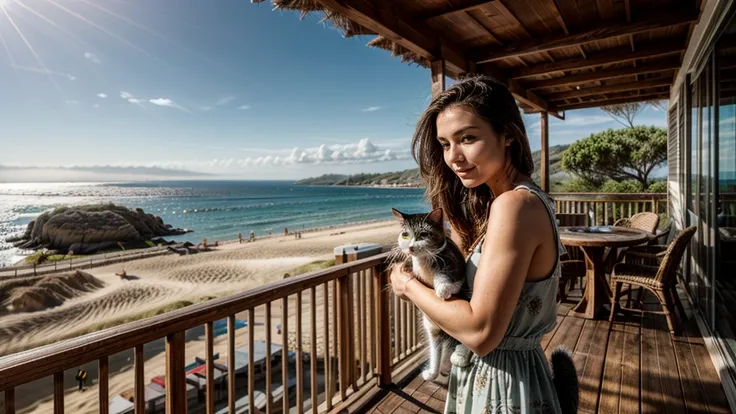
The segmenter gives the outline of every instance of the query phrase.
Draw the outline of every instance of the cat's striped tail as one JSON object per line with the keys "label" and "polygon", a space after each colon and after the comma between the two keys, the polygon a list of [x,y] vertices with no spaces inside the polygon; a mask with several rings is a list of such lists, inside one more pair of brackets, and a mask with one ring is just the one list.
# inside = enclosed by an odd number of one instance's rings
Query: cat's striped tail
{"label": "cat's striped tail", "polygon": [[579,398],[579,386],[577,374],[571,354],[568,349],[563,346],[559,346],[551,353],[551,363],[553,374],[553,379],[561,409],[563,414],[573,413],[577,413]]}

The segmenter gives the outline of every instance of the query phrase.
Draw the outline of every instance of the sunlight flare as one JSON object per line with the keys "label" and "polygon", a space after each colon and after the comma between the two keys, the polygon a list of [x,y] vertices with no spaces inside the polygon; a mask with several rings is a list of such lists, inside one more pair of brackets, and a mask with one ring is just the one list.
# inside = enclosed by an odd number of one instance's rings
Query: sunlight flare
{"label": "sunlight flare", "polygon": [[161,60],[143,49],[133,44],[120,36],[110,31],[79,14],[65,7],[54,0],[46,0],[50,3],[63,11],[103,32],[104,33],[113,38],[124,43],[130,47],[150,57]]}
{"label": "sunlight flare", "polygon": [[[18,34],[21,39],[27,47],[41,67],[46,72],[49,79],[54,85],[55,87],[62,96],[65,97],[65,95],[59,84],[57,83],[49,73],[50,72],[41,58],[16,24],[2,3],[0,3],[0,9]],[[7,46],[3,39],[3,43],[7,51]]]}
{"label": "sunlight flare", "polygon": [[74,34],[39,12],[28,6],[20,0],[0,0],[0,2],[4,1],[8,2],[11,1],[15,4],[39,18],[45,22],[58,29],[64,33],[82,44],[88,48],[92,48],[91,45]]}

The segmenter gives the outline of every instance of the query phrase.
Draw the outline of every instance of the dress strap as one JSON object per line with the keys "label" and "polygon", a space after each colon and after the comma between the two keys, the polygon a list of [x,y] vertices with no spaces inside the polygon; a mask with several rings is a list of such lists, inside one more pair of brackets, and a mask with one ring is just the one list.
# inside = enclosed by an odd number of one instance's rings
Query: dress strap
{"label": "dress strap", "polygon": [[566,253],[566,250],[559,237],[558,221],[556,217],[556,209],[552,201],[547,194],[538,188],[526,185],[519,185],[513,189],[515,190],[524,189],[539,197],[545,206],[553,226],[553,232],[557,245],[558,257]]}

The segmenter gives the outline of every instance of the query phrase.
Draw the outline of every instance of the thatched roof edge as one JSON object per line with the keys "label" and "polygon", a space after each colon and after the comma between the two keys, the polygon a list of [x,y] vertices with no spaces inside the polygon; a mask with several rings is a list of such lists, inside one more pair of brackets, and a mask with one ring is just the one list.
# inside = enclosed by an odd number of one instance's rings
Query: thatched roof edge
{"label": "thatched roof edge", "polygon": [[[359,35],[375,35],[375,32],[357,23],[338,13],[335,13],[325,8],[317,0],[271,0],[275,9],[299,11],[301,19],[314,12],[322,13],[324,16],[321,22],[324,23],[330,21],[334,27],[338,28],[346,38]],[[367,43],[368,46],[388,50],[392,52],[392,57],[399,57],[403,63],[413,63],[425,67],[429,67],[429,62],[424,58],[396,43],[378,34],[375,38]],[[261,3],[268,0],[251,0],[252,3]]]}

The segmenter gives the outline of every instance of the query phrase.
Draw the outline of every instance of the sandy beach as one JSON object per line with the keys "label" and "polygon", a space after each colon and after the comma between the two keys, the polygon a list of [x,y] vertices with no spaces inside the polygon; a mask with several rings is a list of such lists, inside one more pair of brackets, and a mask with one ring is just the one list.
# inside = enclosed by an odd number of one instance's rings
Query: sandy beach
{"label": "sandy beach", "polygon": [[[296,267],[315,261],[334,258],[333,248],[339,245],[353,243],[369,243],[390,244],[395,242],[399,226],[393,220],[303,233],[301,240],[290,236],[273,237],[250,243],[225,243],[208,252],[186,256],[168,255],[85,270],[102,283],[102,287],[70,299],[53,308],[29,313],[0,313],[0,356],[85,333],[103,325],[107,326],[125,318],[129,318],[183,301],[196,302],[243,291],[281,279]],[[74,379],[76,369],[65,372],[67,391],[65,406],[69,412],[82,413],[97,412],[96,365],[95,360],[84,367],[90,374],[88,390],[78,393]],[[16,403],[24,413],[44,413],[52,410],[52,379],[44,378],[16,389]],[[132,354],[131,350],[111,357],[109,391],[111,397],[133,387]],[[145,380],[165,373],[165,356],[162,340],[146,345]],[[204,354],[204,331],[193,329],[187,333],[187,363]],[[272,309],[272,341],[280,344],[282,340],[276,329],[281,319],[280,305],[276,304]],[[265,338],[264,307],[256,309],[256,340]],[[220,362],[226,362],[226,334],[215,340],[215,352],[220,352]],[[247,329],[239,329],[236,336],[237,347],[247,346]],[[291,297],[289,314],[292,336],[294,331],[295,300]],[[124,268],[131,280],[122,280],[116,274]],[[322,332],[318,325],[319,355],[323,349]],[[309,309],[309,295],[303,295],[303,309]],[[317,296],[317,309],[322,308],[322,294]],[[306,350],[309,331],[302,333]]]}

